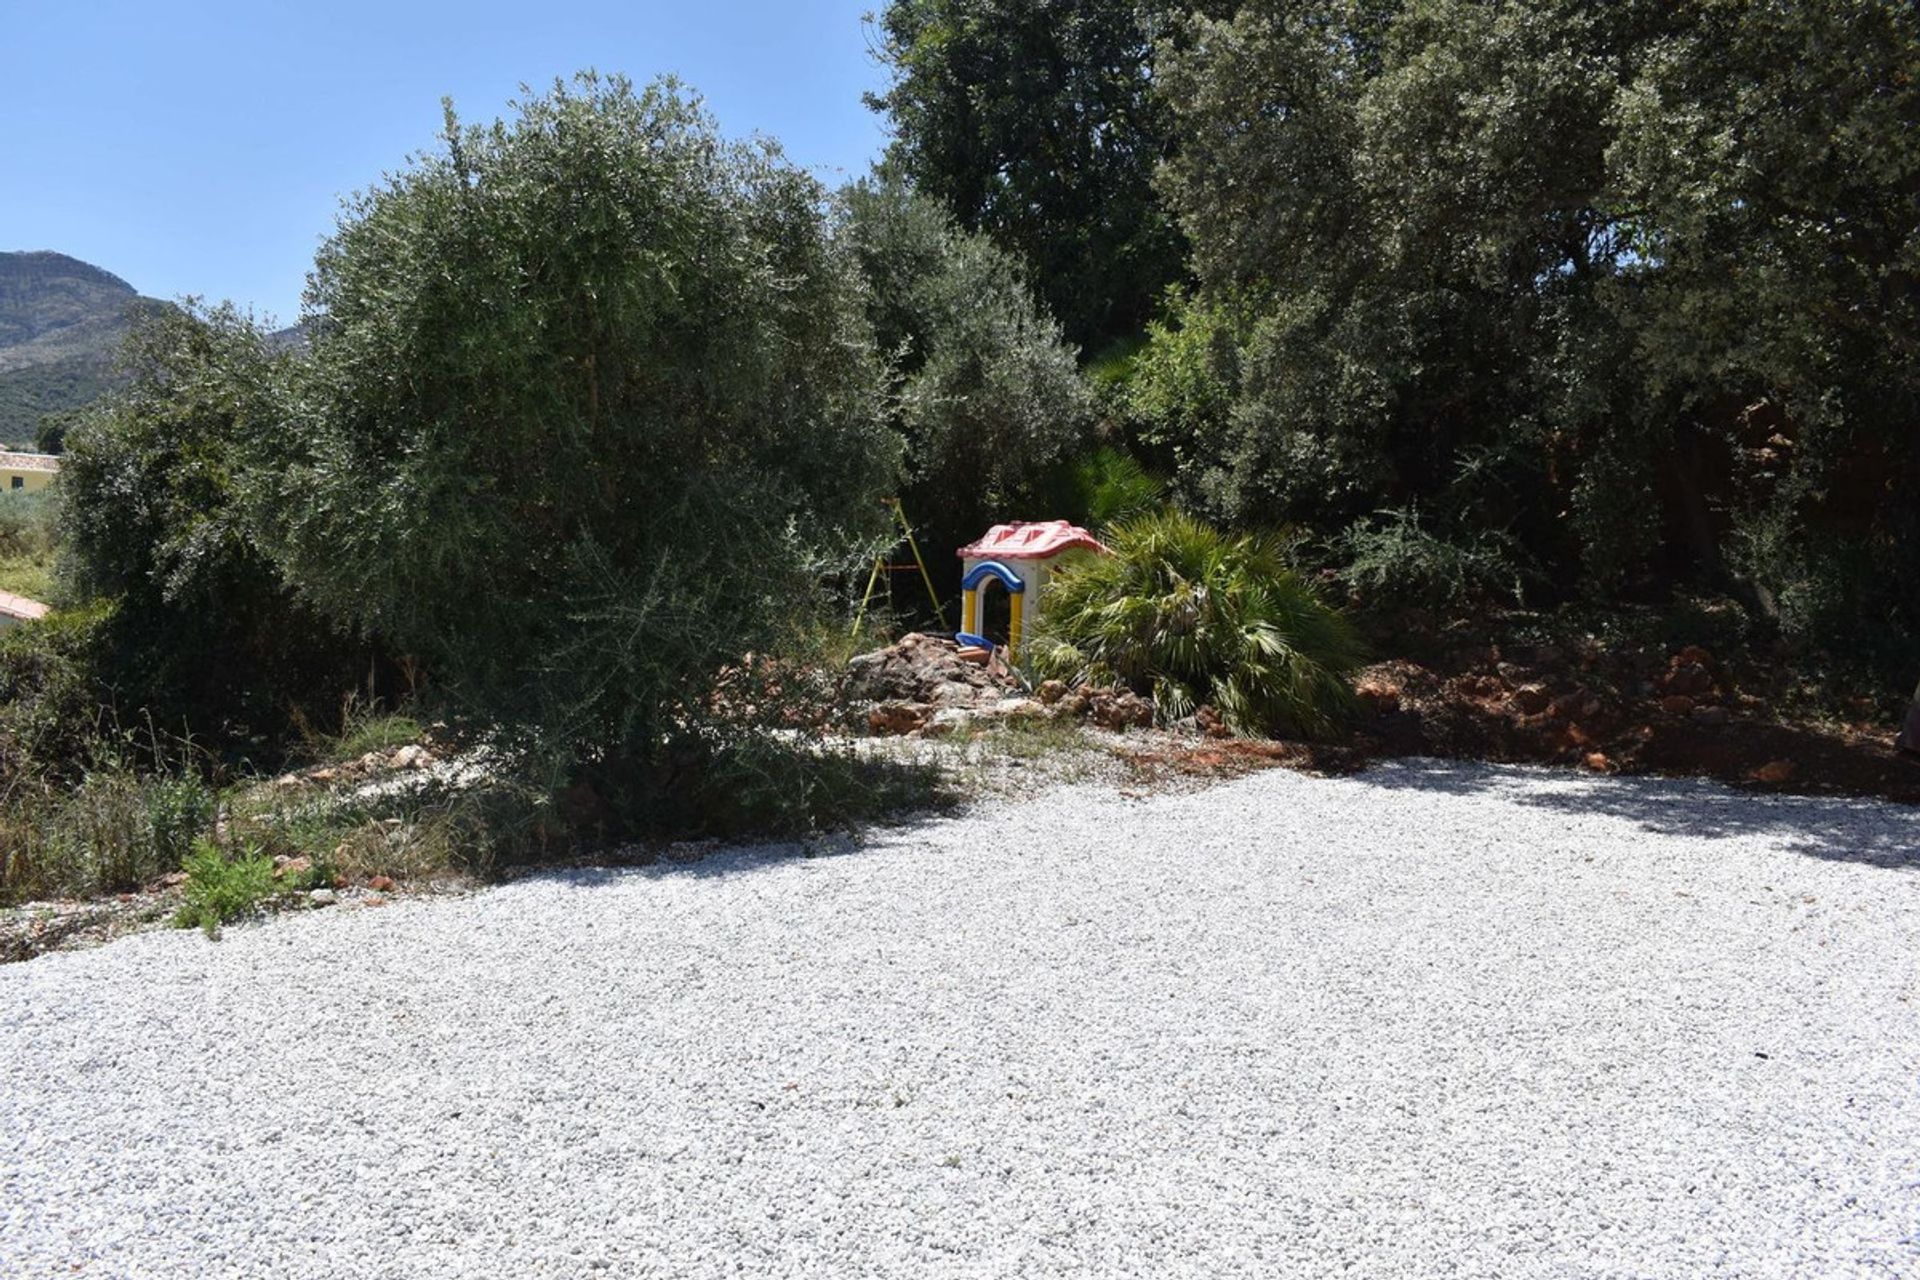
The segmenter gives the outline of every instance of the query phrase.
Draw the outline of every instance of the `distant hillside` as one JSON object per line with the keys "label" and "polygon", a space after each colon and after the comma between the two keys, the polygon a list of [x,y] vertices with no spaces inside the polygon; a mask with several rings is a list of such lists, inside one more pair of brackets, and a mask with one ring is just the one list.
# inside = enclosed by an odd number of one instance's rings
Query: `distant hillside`
{"label": "distant hillside", "polygon": [[273,332],[267,337],[272,350],[304,353],[311,347],[318,320],[310,317],[295,324]]}
{"label": "distant hillside", "polygon": [[41,414],[85,406],[114,383],[114,357],[137,308],[169,305],[140,295],[127,282],[104,270],[60,253],[44,252],[0,252],[0,443],[31,444]]}

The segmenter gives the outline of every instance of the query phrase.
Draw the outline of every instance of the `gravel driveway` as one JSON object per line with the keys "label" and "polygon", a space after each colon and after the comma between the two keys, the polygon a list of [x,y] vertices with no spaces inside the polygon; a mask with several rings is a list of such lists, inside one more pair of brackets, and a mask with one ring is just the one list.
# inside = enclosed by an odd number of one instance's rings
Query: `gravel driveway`
{"label": "gravel driveway", "polygon": [[0,1275],[192,1277],[677,1276],[1820,1276],[1920,1274],[1920,811],[1880,803],[1767,799],[1709,786],[1410,761],[1333,781],[1274,771],[1195,793],[1136,799],[1093,784],[887,833],[831,857],[742,849],[690,866],[543,876],[469,897],[287,918],[208,941],[170,931],[0,969]]}

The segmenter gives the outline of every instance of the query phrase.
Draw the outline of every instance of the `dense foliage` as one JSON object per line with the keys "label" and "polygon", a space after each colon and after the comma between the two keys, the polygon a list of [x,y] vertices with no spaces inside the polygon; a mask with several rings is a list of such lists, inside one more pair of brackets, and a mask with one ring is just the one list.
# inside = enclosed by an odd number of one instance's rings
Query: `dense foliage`
{"label": "dense foliage", "polygon": [[[1091,399],[1057,326],[1035,302],[1014,259],[979,234],[963,232],[936,202],[893,185],[858,183],[841,195],[841,233],[862,271],[874,339],[891,372],[889,420],[906,444],[907,485],[902,495],[926,542],[934,548],[956,548],[995,521],[1030,517],[1054,472],[1084,443],[1091,420]],[[954,570],[952,557],[940,557],[936,571]]]}
{"label": "dense foliage", "polygon": [[1132,398],[1146,437],[1173,452],[1188,499],[1231,520],[1304,519],[1328,530],[1417,503],[1440,537],[1497,533],[1523,544],[1550,570],[1543,580],[1610,593],[1665,581],[1727,582],[1792,630],[1910,652],[1920,612],[1920,268],[1920,16],[1900,2],[1785,7],[1731,0],[1685,6],[1569,0],[1310,3],[1255,0],[1226,20],[1191,19],[1156,68],[1176,124],[1163,187],[1191,241],[1200,289],[1159,328]]}
{"label": "dense foliage", "polygon": [[1356,632],[1290,567],[1282,543],[1269,536],[1224,533],[1186,514],[1168,511],[1121,522],[1106,535],[1113,554],[1072,563],[1056,578],[1032,646],[1033,661],[1040,672],[1078,682],[1121,682],[1151,697],[1162,720],[1178,719],[1210,704],[1230,728],[1243,734],[1325,735],[1338,725],[1353,701],[1349,678],[1362,660]]}
{"label": "dense foliage", "polygon": [[225,306],[209,310],[189,305],[150,312],[136,325],[123,357],[129,382],[69,431],[60,481],[68,590],[77,597],[115,602],[93,643],[102,698],[129,721],[148,721],[170,735],[198,735],[223,750],[273,754],[302,707],[313,712],[365,678],[371,653],[322,612],[300,602],[262,543],[260,475],[281,463],[296,370],[252,320]]}
{"label": "dense foliage", "polygon": [[866,331],[857,271],[828,233],[820,186],[767,145],[731,145],[670,82],[636,92],[624,81],[586,76],[522,103],[511,121],[466,129],[449,117],[443,146],[353,201],[311,276],[309,304],[326,317],[313,336],[311,385],[289,462],[275,476],[276,552],[306,601],[415,655],[468,714],[570,751],[648,757],[667,734],[698,716],[721,666],[775,639],[804,602],[811,572],[880,522],[900,451],[882,416],[881,371]]}
{"label": "dense foliage", "polygon": [[[1437,627],[1519,601],[1578,617],[1688,609],[1702,588],[1729,637],[1781,635],[1889,670],[1920,650],[1920,15],[1909,3],[1618,0],[890,0],[876,20],[892,143],[877,173],[832,197],[769,144],[732,144],[678,87],[579,77],[476,129],[449,118],[441,143],[353,201],[317,260],[298,337],[272,336],[229,308],[139,306],[116,391],[93,409],[45,417],[42,441],[63,448],[64,612],[0,639],[0,893],[115,887],[179,860],[211,821],[180,773],[328,739],[365,746],[341,706],[386,711],[402,671],[425,720],[487,737],[497,759],[554,765],[496,791],[512,821],[481,807],[418,824],[410,849],[632,825],[642,808],[684,828],[793,827],[895,794],[863,761],[791,748],[822,681],[777,651],[851,560],[889,536],[882,497],[901,496],[937,571],[991,521],[1064,515],[1104,526],[1118,553],[1064,573],[1031,650],[1044,671],[1149,690],[1168,720],[1210,704],[1242,732],[1328,733],[1342,718],[1359,644],[1260,529],[1288,526],[1358,602]],[[97,391],[100,335],[127,321],[87,300],[132,291],[29,254],[0,314],[0,423],[25,421]],[[294,835],[280,819],[238,825],[288,854],[313,842],[390,858],[384,812]],[[0,513],[0,571],[45,575],[45,528],[22,503]]]}
{"label": "dense foliage", "polygon": [[1074,342],[1092,350],[1139,329],[1165,286],[1181,276],[1183,245],[1152,188],[1153,171],[1166,149],[1167,109],[1152,91],[1151,54],[1160,5],[1047,0],[894,0],[879,15],[879,53],[892,72],[892,83],[868,103],[888,116],[894,133],[885,166],[917,190],[944,203],[967,229],[984,232],[1028,263],[1040,293]]}

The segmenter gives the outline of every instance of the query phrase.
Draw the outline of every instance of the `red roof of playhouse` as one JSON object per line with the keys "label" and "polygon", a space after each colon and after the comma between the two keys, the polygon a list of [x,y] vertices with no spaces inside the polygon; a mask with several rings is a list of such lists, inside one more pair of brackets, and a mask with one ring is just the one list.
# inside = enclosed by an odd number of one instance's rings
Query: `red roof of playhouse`
{"label": "red roof of playhouse", "polygon": [[1106,553],[1109,549],[1087,530],[1063,520],[1039,522],[1016,522],[994,525],[981,539],[958,550],[960,556],[1003,560],[1014,559],[1036,560],[1049,558],[1071,549],[1080,548]]}

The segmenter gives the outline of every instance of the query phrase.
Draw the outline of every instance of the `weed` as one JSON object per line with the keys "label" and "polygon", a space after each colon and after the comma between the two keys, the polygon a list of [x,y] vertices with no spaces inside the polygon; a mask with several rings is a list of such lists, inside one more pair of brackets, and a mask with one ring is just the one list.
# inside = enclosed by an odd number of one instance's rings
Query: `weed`
{"label": "weed", "polygon": [[387,710],[379,702],[366,703],[349,696],[343,703],[340,716],[341,730],[337,735],[318,733],[303,724],[309,749],[316,758],[326,762],[343,762],[357,759],[370,753],[382,752],[420,741],[426,733],[423,724],[403,710]]}
{"label": "weed", "polygon": [[196,777],[163,775],[143,779],[123,766],[96,768],[70,790],[28,777],[14,776],[0,806],[0,901],[57,895],[85,896],[138,888],[179,867],[197,839],[210,830],[214,809],[213,795]]}
{"label": "weed", "polygon": [[989,721],[978,721],[969,727],[968,740],[991,748],[995,754],[1014,760],[1029,761],[1084,754],[1098,750],[1073,721],[1028,717],[1015,717]]}
{"label": "weed", "polygon": [[215,811],[215,799],[211,791],[196,777],[184,776],[151,779],[143,787],[149,838],[155,865],[169,869],[182,865],[199,838],[211,828]]}
{"label": "weed", "polygon": [[217,938],[220,926],[254,914],[275,892],[272,860],[254,846],[247,846],[232,855],[205,840],[198,842],[184,864],[187,876],[184,888],[185,901],[174,920],[182,928],[202,927],[209,938]]}
{"label": "weed", "polygon": [[186,858],[186,900],[174,918],[180,929],[202,928],[210,939],[218,937],[222,926],[252,915],[276,892],[273,883],[273,859],[251,844],[229,855],[212,841],[200,841]]}

